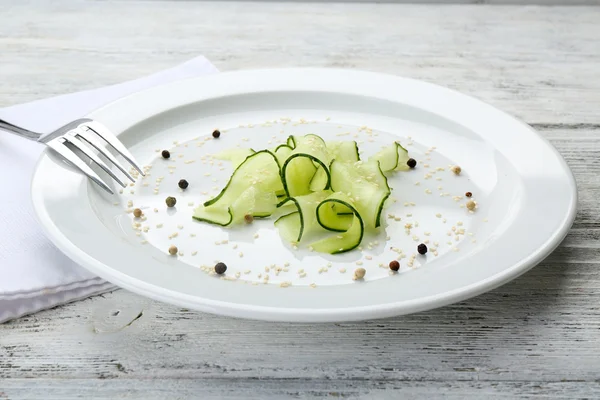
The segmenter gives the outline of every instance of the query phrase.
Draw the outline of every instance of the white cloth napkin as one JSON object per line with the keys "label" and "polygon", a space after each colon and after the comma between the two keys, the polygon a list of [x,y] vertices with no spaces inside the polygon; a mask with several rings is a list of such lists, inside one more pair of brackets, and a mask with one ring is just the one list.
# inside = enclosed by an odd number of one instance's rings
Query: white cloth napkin
{"label": "white cloth napkin", "polygon": [[[0,129],[0,322],[108,291],[114,287],[71,261],[52,245],[42,232],[36,220],[30,201],[30,183],[35,164],[44,146],[34,142],[15,136]],[[70,94],[0,109],[0,119],[33,131],[47,133],[112,101],[134,92],[165,83],[219,71],[205,57],[198,57],[176,67],[136,80],[103,88]]]}

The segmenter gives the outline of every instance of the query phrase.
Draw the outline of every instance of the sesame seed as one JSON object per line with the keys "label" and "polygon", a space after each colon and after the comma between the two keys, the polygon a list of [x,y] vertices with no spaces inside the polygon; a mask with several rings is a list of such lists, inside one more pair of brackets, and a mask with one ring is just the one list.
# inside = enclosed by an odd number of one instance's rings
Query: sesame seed
{"label": "sesame seed", "polygon": [[437,213],[436,216],[437,218],[441,218],[442,215],[439,213]]}
{"label": "sesame seed", "polygon": [[346,272],[346,268],[343,268],[343,267],[339,269],[340,274],[341,273],[345,273]]}

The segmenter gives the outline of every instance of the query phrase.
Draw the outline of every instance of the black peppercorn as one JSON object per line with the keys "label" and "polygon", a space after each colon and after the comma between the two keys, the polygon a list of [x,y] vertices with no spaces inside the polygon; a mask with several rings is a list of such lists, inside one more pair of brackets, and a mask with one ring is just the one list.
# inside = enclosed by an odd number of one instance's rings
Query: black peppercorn
{"label": "black peppercorn", "polygon": [[216,130],[214,130],[212,134],[213,138],[219,138],[221,133],[217,128]]}
{"label": "black peppercorn", "polygon": [[227,265],[222,262],[220,262],[215,265],[214,269],[217,274],[221,275],[225,273],[227,269]]}
{"label": "black peppercorn", "polygon": [[400,265],[398,261],[394,260],[389,263],[389,268],[393,271],[398,271],[400,267]]}
{"label": "black peppercorn", "polygon": [[164,159],[169,159],[170,157],[170,152],[167,150],[163,150],[161,154]]}
{"label": "black peppercorn", "polygon": [[422,243],[418,245],[417,249],[418,253],[422,255],[426,254],[428,250],[426,245]]}
{"label": "black peppercorn", "polygon": [[186,189],[189,185],[188,181],[184,179],[181,179],[178,183],[179,188],[184,189]]}
{"label": "black peppercorn", "polygon": [[417,161],[415,159],[411,158],[410,157],[408,161],[407,159],[407,164],[411,169],[416,167],[417,163]]}
{"label": "black peppercorn", "polygon": [[467,192],[466,191],[465,196],[469,198],[472,197],[472,192]]}
{"label": "black peppercorn", "polygon": [[168,207],[174,207],[176,204],[176,198],[174,197],[168,196],[165,201]]}

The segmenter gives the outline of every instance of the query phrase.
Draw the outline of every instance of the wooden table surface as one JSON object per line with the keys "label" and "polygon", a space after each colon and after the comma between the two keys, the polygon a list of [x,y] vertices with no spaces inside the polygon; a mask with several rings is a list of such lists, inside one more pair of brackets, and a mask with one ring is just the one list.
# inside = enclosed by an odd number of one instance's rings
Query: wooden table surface
{"label": "wooden table surface", "polygon": [[253,322],[202,314],[155,302],[122,290],[61,307],[0,325],[0,399],[128,398],[133,399],[361,398],[370,399],[415,398],[600,398],[600,7],[558,7],[459,5],[329,4],[136,1],[67,1],[43,2],[4,0],[0,26],[0,106],[106,85],[148,74],[204,53],[221,71],[255,67],[330,66],[380,71],[431,81],[473,95],[530,123],[555,145],[568,162],[578,181],[580,198],[577,219],[564,244],[532,271],[497,290],[458,304],[410,316],[368,322],[319,325]]}

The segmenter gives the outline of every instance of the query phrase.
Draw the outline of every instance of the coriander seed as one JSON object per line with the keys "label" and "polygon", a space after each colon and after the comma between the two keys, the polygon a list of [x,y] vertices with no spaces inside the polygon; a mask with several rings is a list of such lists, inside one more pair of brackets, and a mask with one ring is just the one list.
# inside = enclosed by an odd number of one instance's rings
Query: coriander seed
{"label": "coriander seed", "polygon": [[412,169],[416,167],[417,163],[417,161],[415,159],[411,158],[409,158],[406,163],[408,166],[408,167]]}
{"label": "coriander seed", "polygon": [[460,174],[462,170],[460,166],[456,165],[455,165],[450,168],[453,173],[457,175],[459,175]]}
{"label": "coriander seed", "polygon": [[178,252],[178,248],[175,246],[173,245],[169,247],[168,251],[170,255],[176,255]]}
{"label": "coriander seed", "polygon": [[136,218],[140,218],[143,214],[142,210],[138,208],[136,208],[135,210],[134,208],[133,214]]}
{"label": "coriander seed", "polygon": [[212,134],[213,138],[215,138],[215,139],[220,137],[221,133],[217,128],[216,130],[214,130]]}
{"label": "coriander seed", "polygon": [[214,269],[217,274],[221,275],[225,273],[227,269],[227,265],[222,262],[220,262],[215,265]]}
{"label": "coriander seed", "polygon": [[389,263],[389,268],[393,271],[398,271],[400,267],[400,265],[398,261],[394,260]]}
{"label": "coriander seed", "polygon": [[422,255],[426,254],[428,250],[426,245],[423,243],[422,243],[418,245],[417,249],[418,253]]}
{"label": "coriander seed", "polygon": [[177,201],[175,197],[170,196],[168,197],[167,197],[165,201],[167,206],[170,208],[174,207],[175,206]]}
{"label": "coriander seed", "polygon": [[187,189],[187,188],[189,185],[188,181],[184,179],[181,179],[178,183],[179,188],[183,189]]}
{"label": "coriander seed", "polygon": [[163,150],[161,153],[162,157],[165,159],[169,159],[170,157],[170,152],[167,150]]}

